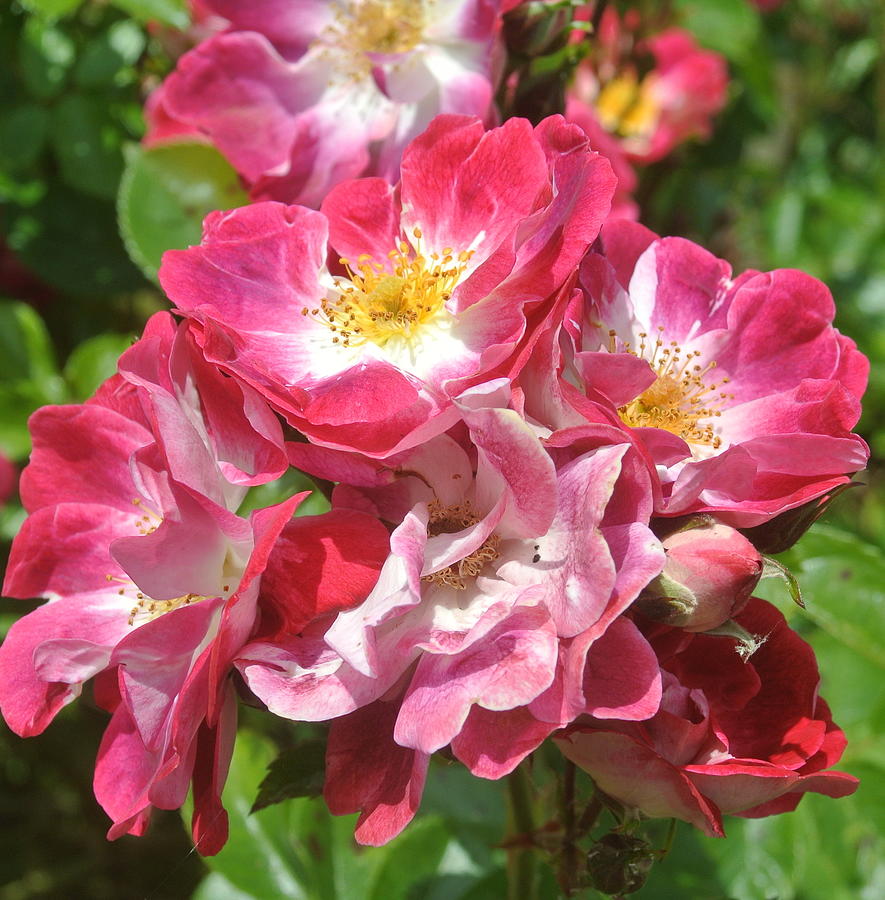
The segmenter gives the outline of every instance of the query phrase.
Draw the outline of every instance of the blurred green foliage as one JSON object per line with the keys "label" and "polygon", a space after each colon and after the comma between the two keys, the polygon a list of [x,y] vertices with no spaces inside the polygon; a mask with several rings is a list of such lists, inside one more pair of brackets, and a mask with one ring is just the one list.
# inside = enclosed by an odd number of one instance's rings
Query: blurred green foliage
{"label": "blurred green foliage", "polygon": [[[756,900],[872,900],[885,895],[885,569],[885,485],[881,467],[885,436],[885,8],[878,0],[791,0],[764,16],[747,0],[617,0],[618,8],[639,7],[658,20],[675,13],[703,44],[726,55],[732,71],[730,102],[708,142],[688,145],[643,173],[639,194],[644,223],[661,233],[686,235],[743,268],[799,267],[827,281],[836,297],[840,327],[855,338],[873,363],[862,428],[875,453],[864,490],[850,491],[784,560],[799,576],[809,610],[796,609],[780,584],[765,589],[819,654],[825,695],[850,740],[843,767],[863,779],[857,795],[837,802],[809,795],[794,814],[756,821],[730,818],[726,842],[707,839],[680,824],[673,847],[636,897]],[[139,147],[143,98],[170,68],[168,28],[187,25],[184,0],[13,0],[0,11],[0,435],[0,450],[21,465],[30,449],[25,419],[39,405],[83,401],[115,368],[116,357],[164,300],[152,281],[163,249],[196,241],[204,212],[246,201],[228,166],[209,148],[192,144],[146,151]],[[85,701],[65,711],[45,736],[25,742],[0,727],[0,818],[3,822],[0,900],[70,897],[231,898],[420,898],[430,900],[483,900],[506,895],[505,852],[498,846],[508,826],[502,786],[470,779],[459,766],[434,762],[420,818],[386,849],[356,849],[352,839],[353,817],[331,818],[317,799],[302,798],[249,813],[268,764],[306,732],[248,711],[226,793],[233,840],[216,858],[200,862],[175,814],[157,818],[148,837],[105,843],[105,818],[92,800],[89,779],[105,716]],[[14,497],[0,511],[0,539],[9,542],[24,516]],[[316,788],[307,762],[273,787],[283,792]],[[310,487],[289,482],[252,491],[243,508],[275,502],[275,491]],[[0,604],[0,634],[30,605],[4,599]],[[541,753],[532,777],[545,802],[553,791]],[[551,871],[540,871],[540,897],[557,896]],[[326,500],[317,492],[299,512],[321,512]]]}

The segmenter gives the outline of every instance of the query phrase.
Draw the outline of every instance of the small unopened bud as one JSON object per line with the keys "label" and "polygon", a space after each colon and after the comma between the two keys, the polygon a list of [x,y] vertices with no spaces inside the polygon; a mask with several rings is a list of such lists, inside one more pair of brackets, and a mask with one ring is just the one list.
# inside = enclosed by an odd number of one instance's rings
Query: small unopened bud
{"label": "small unopened bud", "polygon": [[672,533],[663,539],[666,561],[663,572],[645,588],[637,601],[637,608],[650,619],[695,632],[702,632],[718,627],[741,611],[750,597],[763,572],[763,559],[751,543],[737,531],[723,524],[707,522]]}

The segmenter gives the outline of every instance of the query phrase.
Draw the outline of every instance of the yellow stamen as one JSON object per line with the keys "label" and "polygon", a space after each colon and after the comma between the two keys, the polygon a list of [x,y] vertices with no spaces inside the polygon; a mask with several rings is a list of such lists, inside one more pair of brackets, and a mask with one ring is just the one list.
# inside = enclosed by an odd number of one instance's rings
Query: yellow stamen
{"label": "yellow stamen", "polygon": [[[313,317],[326,326],[332,334],[331,342],[346,347],[358,346],[370,342],[382,347],[393,338],[411,341],[420,330],[445,312],[445,305],[466,268],[473,251],[463,251],[456,254],[447,247],[441,258],[436,254],[431,254],[429,259],[413,250],[407,242],[400,241],[398,248],[388,253],[389,264],[383,265],[364,253],[354,263],[345,257],[338,260],[347,272],[347,278],[337,278],[337,295],[322,300],[319,308],[302,308],[301,315]],[[420,235],[420,229],[414,228],[414,234]]]}
{"label": "yellow stamen", "polygon": [[[499,535],[492,533],[481,546],[459,561],[441,570],[422,577],[422,581],[459,590],[465,590],[467,585],[466,579],[477,577],[487,563],[498,558],[499,554],[497,549],[500,542]],[[480,521],[480,517],[474,513],[468,501],[445,507],[435,499],[428,504],[430,516],[427,532],[429,536],[456,533]]]}
{"label": "yellow stamen", "polygon": [[[624,343],[621,351],[647,360],[657,375],[656,380],[638,397],[618,410],[621,419],[630,427],[653,427],[669,431],[690,443],[707,445],[717,450],[721,445],[721,438],[716,434],[711,420],[721,416],[721,407],[734,396],[719,389],[730,381],[725,377],[719,383],[705,380],[717,365],[714,360],[703,366],[695,362],[701,355],[699,351],[685,352],[675,341],[666,346],[661,338],[648,343],[648,335],[641,332],[639,350],[631,349],[629,343]],[[609,351],[618,353],[616,332],[609,331]]]}

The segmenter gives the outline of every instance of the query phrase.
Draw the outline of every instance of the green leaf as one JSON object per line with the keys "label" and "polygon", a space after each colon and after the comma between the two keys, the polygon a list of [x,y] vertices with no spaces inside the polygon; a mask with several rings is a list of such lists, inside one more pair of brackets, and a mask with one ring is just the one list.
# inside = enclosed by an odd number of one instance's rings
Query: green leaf
{"label": "green leaf", "polygon": [[759,14],[751,3],[740,0],[676,0],[675,6],[684,26],[690,30],[700,45],[719,52],[732,60],[741,60],[749,58],[758,51]]}
{"label": "green leaf", "polygon": [[251,809],[252,813],[271,805],[296,797],[316,797],[322,793],[325,774],[325,742],[317,740],[302,742],[285,750],[270,764],[267,774],[260,785],[258,795]]}
{"label": "green leaf", "polygon": [[0,382],[10,382],[28,380],[48,380],[58,375],[50,336],[39,314],[29,305],[15,301],[0,301]]}
{"label": "green leaf", "polygon": [[25,169],[36,161],[45,146],[50,117],[46,109],[36,104],[26,104],[3,110],[0,114],[0,168],[12,172],[17,172]]}
{"label": "green leaf", "polygon": [[274,756],[274,748],[270,742],[248,731],[240,730],[237,736],[233,761],[224,791],[224,803],[229,815],[230,839],[219,855],[205,859],[208,866],[223,876],[230,885],[250,897],[301,900],[314,900],[304,889],[306,868],[299,858],[291,833],[291,805],[277,805],[250,816],[251,804],[267,765]]}
{"label": "green leaf", "polygon": [[213,872],[202,881],[192,896],[190,900],[253,900],[254,894],[244,892],[238,889],[222,875],[217,872]]}
{"label": "green leaf", "polygon": [[77,402],[83,401],[93,394],[98,386],[117,371],[117,362],[120,356],[132,343],[133,335],[103,334],[86,340],[77,346],[70,355],[62,372],[69,387],[72,399]]}
{"label": "green leaf", "polygon": [[116,229],[113,206],[109,202],[81,193],[56,181],[49,183],[45,194],[35,205],[27,209],[10,208],[7,218],[9,245],[29,269],[40,274],[41,279],[59,290],[66,297],[77,296],[76,316],[69,310],[56,310],[56,316],[71,323],[72,331],[85,337],[96,330],[88,324],[86,309],[100,322],[107,316],[107,296],[112,293],[132,290],[144,284],[143,277],[128,258]]}
{"label": "green leaf", "polygon": [[54,108],[51,132],[54,151],[58,160],[63,180],[73,188],[100,198],[114,198],[123,167],[119,131],[109,116],[106,102],[98,98],[80,94],[71,94],[62,98]]}
{"label": "green leaf", "polygon": [[828,526],[815,526],[783,559],[797,577],[802,587],[809,617],[833,637],[881,669],[885,669],[885,566],[880,548],[870,545],[853,535]]}
{"label": "green leaf", "polygon": [[271,482],[251,488],[238,509],[238,515],[245,516],[256,509],[265,508],[279,503],[299,492],[312,491],[310,496],[301,501],[296,511],[296,516],[319,515],[331,509],[329,501],[316,487],[315,483],[306,475],[291,467],[279,478]]}
{"label": "green leaf", "polygon": [[185,0],[112,0],[112,4],[125,12],[140,22],[159,22],[182,30],[188,27],[190,20]]}
{"label": "green leaf", "polygon": [[156,278],[163,253],[169,249],[199,244],[203,218],[212,210],[227,209],[248,203],[248,197],[242,189],[237,174],[218,151],[206,144],[177,142],[147,149],[132,144],[126,148],[126,167],[118,197],[119,228],[130,256],[150,278]]}
{"label": "green leaf", "polygon": [[58,28],[37,18],[30,18],[21,33],[19,48],[19,61],[21,72],[26,88],[37,99],[48,99],[60,92],[66,83],[68,72],[74,61],[76,53],[74,43],[68,35]]}
{"label": "green leaf", "polygon": [[79,6],[82,0],[19,0],[25,8],[47,19],[56,19],[68,15],[76,10]]}
{"label": "green leaf", "polygon": [[[74,80],[80,87],[87,88],[101,87],[119,83],[121,71],[126,67],[133,65],[144,51],[146,40],[143,30],[133,22],[124,20],[113,24],[106,32],[91,39],[81,51],[74,70]],[[130,75],[125,81],[131,81],[135,76],[131,70]]]}

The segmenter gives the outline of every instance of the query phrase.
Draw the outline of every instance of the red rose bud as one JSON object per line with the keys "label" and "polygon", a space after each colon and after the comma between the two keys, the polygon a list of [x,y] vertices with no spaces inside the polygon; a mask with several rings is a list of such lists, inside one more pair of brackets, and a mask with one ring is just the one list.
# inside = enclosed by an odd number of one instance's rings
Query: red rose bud
{"label": "red rose bud", "polygon": [[645,588],[637,602],[639,610],[651,619],[694,632],[702,632],[718,627],[741,611],[750,597],[763,572],[763,559],[750,541],[733,528],[716,523],[678,531],[663,539],[667,560],[662,573]]}

